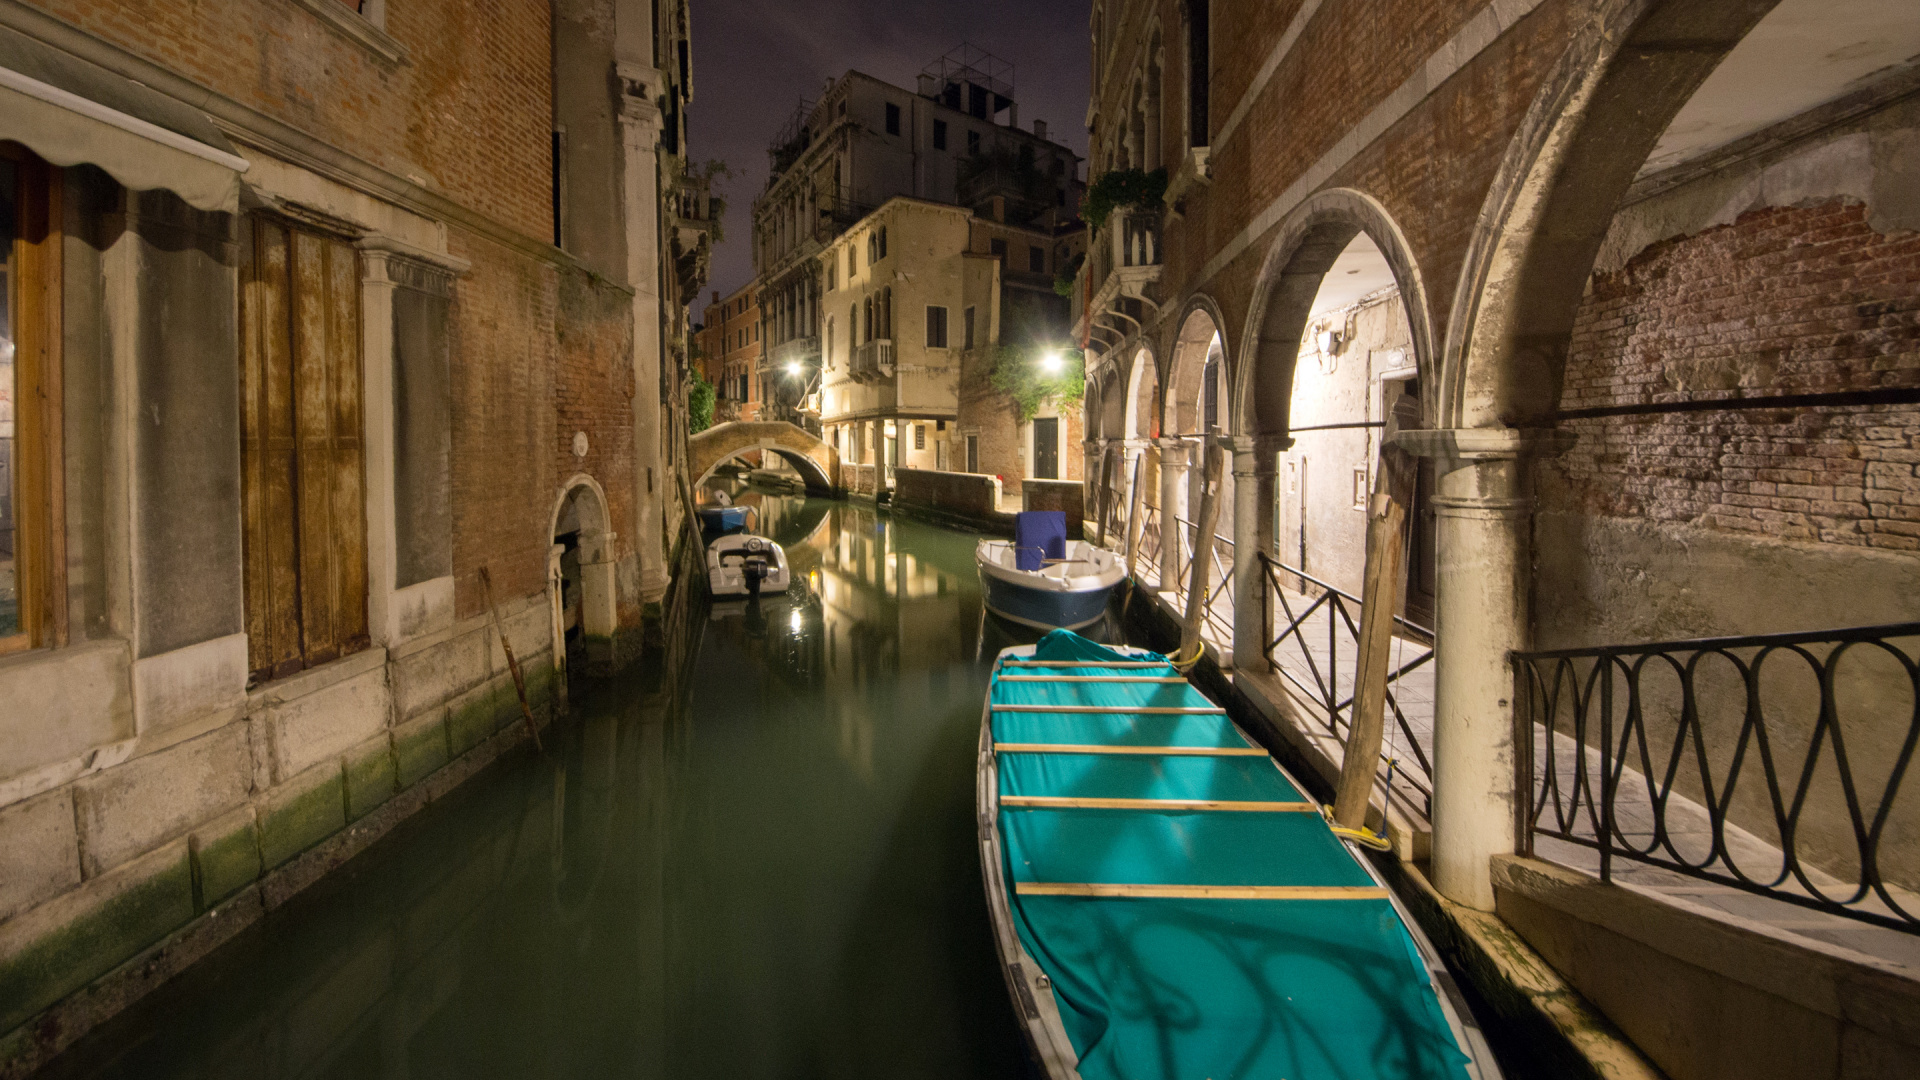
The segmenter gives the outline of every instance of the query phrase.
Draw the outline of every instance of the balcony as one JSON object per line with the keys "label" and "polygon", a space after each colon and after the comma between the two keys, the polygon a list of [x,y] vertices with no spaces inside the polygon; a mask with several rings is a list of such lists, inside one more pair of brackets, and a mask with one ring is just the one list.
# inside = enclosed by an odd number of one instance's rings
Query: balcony
{"label": "balcony", "polygon": [[678,287],[682,296],[694,296],[707,281],[715,224],[715,206],[706,179],[683,177],[676,186],[669,188],[663,196],[672,219],[671,243]]}
{"label": "balcony", "polygon": [[805,335],[787,340],[771,347],[768,353],[770,367],[782,372],[789,364],[796,363],[811,367],[818,364],[820,357],[820,338],[816,335]]}
{"label": "balcony", "polygon": [[851,375],[856,381],[869,382],[893,377],[894,371],[893,342],[889,339],[874,339],[859,345],[854,352],[851,368]]}
{"label": "balcony", "polygon": [[1076,281],[1076,306],[1085,321],[1075,329],[1116,346],[1137,331],[1142,321],[1160,306],[1157,286],[1162,272],[1163,254],[1161,242],[1164,210],[1160,207],[1127,206],[1115,208],[1093,238],[1086,263]]}

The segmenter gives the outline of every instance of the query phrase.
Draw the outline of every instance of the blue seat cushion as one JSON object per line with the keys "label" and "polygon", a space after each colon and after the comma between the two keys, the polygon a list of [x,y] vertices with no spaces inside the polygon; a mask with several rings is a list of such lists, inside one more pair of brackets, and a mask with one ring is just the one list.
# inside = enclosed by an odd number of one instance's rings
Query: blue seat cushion
{"label": "blue seat cushion", "polygon": [[1045,559],[1064,559],[1066,555],[1066,514],[1062,511],[1024,511],[1016,514],[1014,524],[1016,569],[1023,571],[1036,571],[1041,569]]}

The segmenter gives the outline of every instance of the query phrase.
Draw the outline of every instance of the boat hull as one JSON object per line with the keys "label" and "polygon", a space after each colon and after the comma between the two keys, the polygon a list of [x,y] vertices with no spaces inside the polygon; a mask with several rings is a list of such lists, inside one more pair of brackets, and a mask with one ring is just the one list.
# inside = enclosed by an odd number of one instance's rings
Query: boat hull
{"label": "boat hull", "polygon": [[1109,585],[1090,590],[1071,592],[1030,588],[1004,579],[983,570],[981,577],[985,606],[996,615],[1024,626],[1045,630],[1059,628],[1076,630],[1092,625],[1106,614],[1113,587]]}

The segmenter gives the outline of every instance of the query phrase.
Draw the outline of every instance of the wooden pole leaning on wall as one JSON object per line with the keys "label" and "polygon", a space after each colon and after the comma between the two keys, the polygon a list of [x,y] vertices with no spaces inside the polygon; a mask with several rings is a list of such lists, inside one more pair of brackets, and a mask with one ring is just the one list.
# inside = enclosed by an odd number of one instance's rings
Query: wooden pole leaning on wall
{"label": "wooden pole leaning on wall", "polygon": [[483,597],[489,612],[494,629],[499,638],[511,674],[514,681],[524,719],[538,751],[544,752],[542,741],[530,707],[523,673],[515,657],[493,598],[489,569],[483,565],[479,570],[479,577],[483,590]]}
{"label": "wooden pole leaning on wall", "polygon": [[1368,511],[1362,602],[1351,721],[1333,813],[1334,824],[1339,828],[1357,830],[1364,828],[1369,794],[1376,780],[1384,729],[1384,716],[1394,620],[1404,573],[1406,505],[1410,501],[1413,475],[1405,453],[1383,448]]}
{"label": "wooden pole leaning on wall", "polygon": [[1095,510],[1096,528],[1096,546],[1105,547],[1106,543],[1111,503],[1112,457],[1103,446],[1098,484],[1095,494],[1097,501]]}
{"label": "wooden pole leaning on wall", "polygon": [[1135,575],[1138,549],[1140,540],[1142,496],[1140,484],[1143,455],[1136,456],[1133,464],[1128,513],[1126,521],[1125,552],[1125,563],[1127,587],[1123,600],[1121,616],[1123,622],[1137,585]]}
{"label": "wooden pole leaning on wall", "polygon": [[[1218,518],[1224,453],[1209,435],[1206,440],[1203,492],[1189,577],[1188,595],[1180,645],[1175,658],[1177,663],[1189,665],[1197,660],[1201,651],[1201,626],[1206,616],[1209,599],[1212,557]],[[1163,534],[1168,530],[1163,520]]]}

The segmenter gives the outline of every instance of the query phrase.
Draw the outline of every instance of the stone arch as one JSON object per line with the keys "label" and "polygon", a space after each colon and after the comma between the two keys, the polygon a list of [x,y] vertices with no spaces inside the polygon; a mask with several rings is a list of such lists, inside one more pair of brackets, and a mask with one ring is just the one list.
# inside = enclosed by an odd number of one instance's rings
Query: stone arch
{"label": "stone arch", "polygon": [[1160,412],[1161,389],[1158,370],[1151,347],[1141,344],[1126,367],[1127,373],[1122,432],[1127,439],[1159,438],[1161,417]]}
{"label": "stone arch", "polygon": [[[1225,385],[1221,404],[1231,400],[1230,392],[1235,380],[1226,345],[1228,338],[1227,324],[1218,307],[1210,297],[1197,296],[1189,301],[1178,322],[1161,396],[1161,430],[1164,436],[1199,433],[1203,425],[1204,395],[1203,378],[1208,361],[1214,359]],[[1228,413],[1222,408],[1219,416],[1224,420]]]}
{"label": "stone arch", "polygon": [[571,653],[580,651],[591,668],[611,667],[614,658],[612,646],[617,625],[615,534],[608,527],[611,520],[604,488],[591,475],[576,474],[561,485],[550,516],[548,569],[555,664],[563,666]]}
{"label": "stone arch", "polygon": [[691,437],[687,441],[689,470],[696,488],[707,482],[721,464],[745,453],[760,451],[773,453],[792,465],[801,476],[810,492],[830,493],[836,488],[835,479],[839,471],[839,455],[831,446],[792,424],[782,421],[723,423]]}
{"label": "stone arch", "polygon": [[1287,436],[1295,364],[1309,316],[1327,270],[1354,239],[1364,231],[1386,259],[1402,297],[1412,339],[1416,370],[1424,377],[1434,372],[1433,336],[1425,285],[1406,238],[1385,207],[1368,194],[1353,189],[1330,189],[1308,199],[1281,223],[1258,275],[1241,350],[1243,362],[1233,409],[1235,433],[1248,435]]}
{"label": "stone arch", "polygon": [[1536,95],[1508,148],[1481,210],[1452,304],[1433,427],[1549,427],[1558,403],[1573,323],[1595,260],[1624,192],[1670,122],[1719,63],[1780,0],[1739,0],[1703,5],[1677,0],[1604,0],[1582,26]]}

